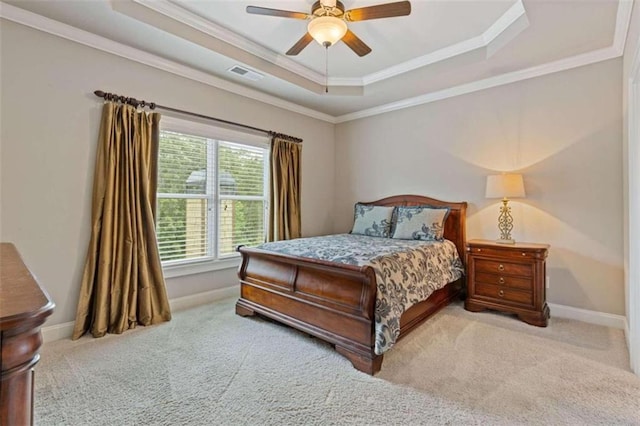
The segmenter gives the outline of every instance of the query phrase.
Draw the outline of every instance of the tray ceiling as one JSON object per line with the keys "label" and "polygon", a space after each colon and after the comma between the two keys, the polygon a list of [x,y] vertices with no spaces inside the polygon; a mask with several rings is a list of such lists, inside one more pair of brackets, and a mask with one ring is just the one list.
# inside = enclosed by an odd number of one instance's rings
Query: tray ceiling
{"label": "tray ceiling", "polygon": [[[0,13],[5,18],[17,21],[34,20],[29,12],[79,30],[77,38],[91,34],[126,47],[138,50],[211,77],[208,83],[256,98],[274,98],[273,104],[300,106],[304,112],[314,112],[330,121],[343,121],[425,102],[611,58],[621,56],[633,2],[625,0],[542,1],[538,0],[447,1],[413,0],[410,16],[349,23],[349,28],[373,49],[369,55],[360,58],[340,42],[327,50],[313,42],[297,56],[289,57],[284,54],[306,31],[307,21],[246,14],[246,6],[251,5],[309,13],[313,0],[261,1],[134,0],[52,1],[10,0],[4,3]],[[384,3],[384,0],[342,0],[347,9]],[[251,80],[229,72],[236,65],[261,75],[261,79]],[[328,53],[328,76],[324,73]]]}

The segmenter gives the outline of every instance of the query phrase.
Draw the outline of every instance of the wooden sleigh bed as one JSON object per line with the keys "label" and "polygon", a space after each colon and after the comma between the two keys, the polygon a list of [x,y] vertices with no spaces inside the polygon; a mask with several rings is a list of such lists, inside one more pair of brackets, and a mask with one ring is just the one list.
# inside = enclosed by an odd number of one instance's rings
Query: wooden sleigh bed
{"label": "wooden sleigh bed", "polygon": [[[371,266],[362,267],[276,253],[254,248],[240,247],[242,262],[238,273],[241,285],[241,296],[236,305],[236,314],[243,316],[259,314],[290,326],[333,344],[337,352],[348,358],[356,369],[372,375],[380,370],[383,356],[374,353],[374,313],[377,291],[375,272]],[[448,207],[450,211],[444,226],[444,238],[454,242],[461,260],[465,261],[465,238],[466,202],[452,203],[416,195],[399,195],[364,204],[384,206],[407,206],[428,205],[438,207]],[[465,288],[465,276],[434,292],[428,299],[417,304],[405,311],[400,320],[400,337],[405,335],[426,319],[461,295]]]}

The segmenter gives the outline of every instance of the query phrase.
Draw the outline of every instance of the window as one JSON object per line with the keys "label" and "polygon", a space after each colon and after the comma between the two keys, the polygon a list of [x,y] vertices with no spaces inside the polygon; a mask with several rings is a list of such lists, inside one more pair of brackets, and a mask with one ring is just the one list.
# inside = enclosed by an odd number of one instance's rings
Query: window
{"label": "window", "polygon": [[[265,242],[268,187],[268,141],[266,137],[261,137],[199,123],[163,117],[161,123],[158,175],[157,234],[161,260],[165,269],[177,266],[205,264],[205,268],[184,272],[189,273],[218,268],[206,268],[226,259],[238,258],[235,248],[239,245],[256,245]],[[228,265],[237,265],[237,261]]]}

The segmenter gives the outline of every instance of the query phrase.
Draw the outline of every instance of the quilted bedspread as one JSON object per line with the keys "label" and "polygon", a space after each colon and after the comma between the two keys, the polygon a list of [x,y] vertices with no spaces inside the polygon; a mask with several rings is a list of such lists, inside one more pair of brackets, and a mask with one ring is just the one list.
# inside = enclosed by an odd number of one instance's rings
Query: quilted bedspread
{"label": "quilted bedspread", "polygon": [[381,354],[393,346],[400,334],[400,318],[403,312],[415,304],[426,299],[434,292],[447,284],[460,278],[464,271],[455,246],[451,241],[427,241],[405,240],[348,234],[332,235],[266,243],[256,248],[306,258],[319,259],[339,263],[360,266],[371,266],[375,272],[377,285],[375,315],[375,354]]}

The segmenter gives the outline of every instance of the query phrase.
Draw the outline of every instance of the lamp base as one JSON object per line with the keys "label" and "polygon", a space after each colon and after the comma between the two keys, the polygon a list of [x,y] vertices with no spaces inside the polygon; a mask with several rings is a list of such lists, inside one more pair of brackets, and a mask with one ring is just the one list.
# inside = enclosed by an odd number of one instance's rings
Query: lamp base
{"label": "lamp base", "polygon": [[511,239],[498,239],[494,242],[501,244],[515,244],[515,240]]}
{"label": "lamp base", "polygon": [[513,228],[513,219],[510,212],[512,208],[508,206],[508,200],[505,196],[502,201],[503,205],[500,210],[500,215],[498,219],[498,227],[500,231],[500,238],[496,240],[497,243],[502,244],[515,244],[515,240],[511,239],[511,231]]}

